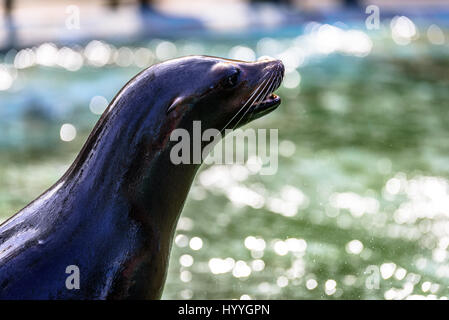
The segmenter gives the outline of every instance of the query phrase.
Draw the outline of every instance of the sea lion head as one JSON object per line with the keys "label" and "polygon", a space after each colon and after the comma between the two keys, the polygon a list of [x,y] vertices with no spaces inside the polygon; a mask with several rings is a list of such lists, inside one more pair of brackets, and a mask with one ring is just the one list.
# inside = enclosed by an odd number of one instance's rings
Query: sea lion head
{"label": "sea lion head", "polygon": [[203,129],[214,128],[220,130],[239,127],[272,111],[280,105],[281,99],[273,93],[280,85],[284,74],[284,67],[282,61],[268,58],[254,62],[248,62],[205,56],[191,56],[172,60],[159,65],[157,72],[161,77],[166,78],[168,86],[164,88],[165,92],[170,91],[172,98],[166,106],[166,117],[181,118],[188,121],[197,120],[201,121]]}
{"label": "sea lion head", "polygon": [[[133,163],[131,168],[144,168],[147,162],[154,159],[157,153],[170,153],[177,140],[173,139],[173,135],[187,133],[196,140],[192,134],[199,120],[202,133],[209,129],[215,129],[215,132],[226,134],[231,129],[235,129],[276,109],[281,104],[281,99],[273,93],[280,85],[284,75],[284,66],[280,60],[265,59],[254,62],[247,62],[207,56],[188,56],[155,64],[144,70],[127,83],[111,102],[92,132],[85,147],[86,152],[81,152],[80,161],[89,157],[88,150],[95,148],[107,150],[112,146],[111,153],[118,149],[130,150],[126,153],[127,162]],[[101,157],[107,158],[108,151],[102,151]],[[201,139],[201,146],[208,144],[206,140]],[[214,138],[220,135],[214,133]]]}

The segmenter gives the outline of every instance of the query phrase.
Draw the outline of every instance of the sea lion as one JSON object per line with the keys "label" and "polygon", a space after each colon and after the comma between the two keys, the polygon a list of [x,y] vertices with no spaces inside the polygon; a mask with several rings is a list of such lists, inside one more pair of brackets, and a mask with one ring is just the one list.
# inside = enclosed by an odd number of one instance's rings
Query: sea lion
{"label": "sea lion", "polygon": [[[275,109],[280,103],[280,98],[272,93],[280,84],[285,70],[280,60],[267,59],[252,63],[205,56],[191,56],[171,60],[149,67],[130,80],[117,94],[99,120],[70,168],[52,187],[0,226],[0,299],[155,299],[160,297],[165,279],[171,245],[177,221],[199,164],[173,164],[169,153],[175,143],[169,139],[172,131],[180,127],[191,132],[193,121],[201,121],[202,128],[232,128],[242,125]],[[77,271],[79,283],[67,281]]]}

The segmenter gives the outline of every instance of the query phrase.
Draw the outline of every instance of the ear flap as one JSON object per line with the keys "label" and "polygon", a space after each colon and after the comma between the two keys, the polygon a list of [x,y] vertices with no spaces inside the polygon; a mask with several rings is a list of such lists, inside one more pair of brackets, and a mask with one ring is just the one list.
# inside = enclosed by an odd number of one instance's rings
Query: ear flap
{"label": "ear flap", "polygon": [[166,114],[168,114],[179,106],[183,104],[185,101],[185,97],[181,96],[178,96],[173,100],[171,104],[168,108],[166,112]]}

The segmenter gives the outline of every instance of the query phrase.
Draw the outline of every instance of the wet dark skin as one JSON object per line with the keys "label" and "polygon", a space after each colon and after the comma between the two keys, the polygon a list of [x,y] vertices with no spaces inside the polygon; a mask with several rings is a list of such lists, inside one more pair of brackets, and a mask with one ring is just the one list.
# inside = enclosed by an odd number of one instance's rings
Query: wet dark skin
{"label": "wet dark skin", "polygon": [[[76,159],[61,179],[39,197],[0,226],[0,299],[160,299],[165,280],[169,256],[176,225],[191,184],[200,164],[173,164],[170,158],[170,150],[178,142],[169,140],[173,129],[183,128],[191,132],[193,121],[201,121],[202,131],[212,127],[220,130],[242,125],[274,110],[280,103],[280,98],[272,93],[279,86],[285,69],[280,61],[269,59],[251,63],[204,56],[188,56],[151,66],[137,75],[124,86],[102,115]],[[80,270],[80,289],[66,289],[66,267],[75,264]]]}

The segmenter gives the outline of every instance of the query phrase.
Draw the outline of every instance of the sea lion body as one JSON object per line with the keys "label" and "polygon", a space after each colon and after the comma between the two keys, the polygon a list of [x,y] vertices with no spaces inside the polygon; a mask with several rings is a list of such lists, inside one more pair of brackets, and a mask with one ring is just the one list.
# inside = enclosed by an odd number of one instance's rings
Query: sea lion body
{"label": "sea lion body", "polygon": [[[140,73],[124,86],[108,107],[96,125],[76,159],[61,179],[39,197],[0,226],[0,299],[154,299],[160,297],[165,279],[171,245],[177,221],[199,164],[173,164],[170,158],[170,151],[174,143],[169,138],[174,129],[183,128],[191,132],[193,121],[200,120],[204,129],[230,127],[243,124],[277,107],[280,102],[279,97],[270,94],[279,86],[284,70],[281,62],[272,59],[251,63],[201,56],[191,56],[172,60],[152,66]],[[80,288],[69,288],[66,283],[71,271],[70,265],[79,269]],[[249,115],[234,117],[241,108]],[[259,94],[259,101],[250,96]]]}

